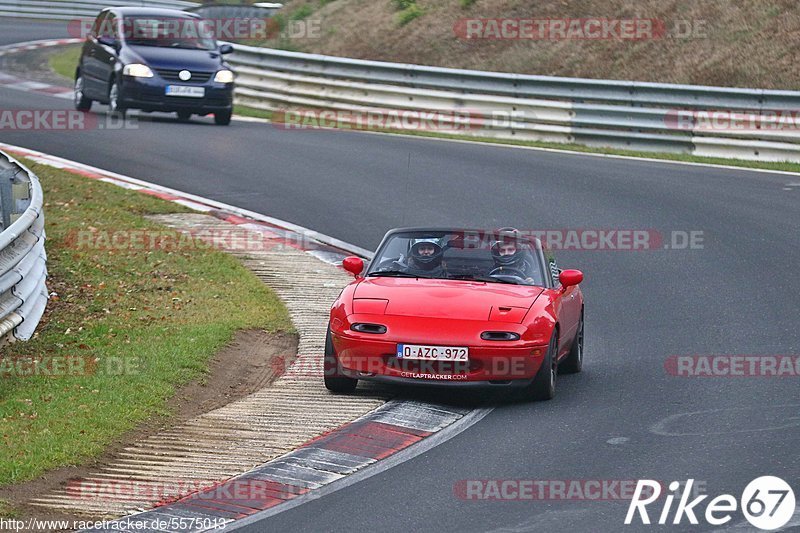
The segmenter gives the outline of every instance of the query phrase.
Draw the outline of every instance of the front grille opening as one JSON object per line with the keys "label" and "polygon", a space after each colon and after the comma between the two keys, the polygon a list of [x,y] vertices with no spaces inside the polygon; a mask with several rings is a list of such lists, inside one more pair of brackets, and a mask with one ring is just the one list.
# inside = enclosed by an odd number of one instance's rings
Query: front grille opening
{"label": "front grille opening", "polygon": [[[213,74],[212,72],[194,71],[187,69],[154,69],[159,76],[168,81],[184,84],[204,84],[210,79]],[[186,81],[180,79],[179,74],[183,70],[188,70],[191,74],[191,78]]]}

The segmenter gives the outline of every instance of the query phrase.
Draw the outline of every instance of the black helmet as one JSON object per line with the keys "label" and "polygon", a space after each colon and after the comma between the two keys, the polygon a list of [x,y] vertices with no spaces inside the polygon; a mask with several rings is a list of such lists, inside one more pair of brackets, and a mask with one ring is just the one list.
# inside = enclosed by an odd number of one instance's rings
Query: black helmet
{"label": "black helmet", "polygon": [[[520,240],[520,232],[513,228],[503,228],[498,231],[498,240],[492,245],[491,252],[493,258],[496,265],[511,268],[516,267],[522,263],[525,255],[523,248],[525,246],[524,241]],[[505,255],[500,255],[500,246],[510,244],[515,245],[516,250],[513,254]]]}
{"label": "black helmet", "polygon": [[[431,270],[439,266],[442,262],[443,250],[441,246],[434,242],[428,241],[419,241],[412,246],[410,252],[410,256],[414,266],[424,270]],[[434,250],[433,254],[427,255],[421,255],[419,249],[423,247],[433,247]]]}

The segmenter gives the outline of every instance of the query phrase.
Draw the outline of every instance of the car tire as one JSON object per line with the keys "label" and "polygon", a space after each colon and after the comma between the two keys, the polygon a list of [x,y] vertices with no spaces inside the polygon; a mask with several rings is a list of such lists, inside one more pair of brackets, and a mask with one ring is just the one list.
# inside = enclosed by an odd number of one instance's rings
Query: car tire
{"label": "car tire", "polygon": [[558,331],[554,330],[544,359],[536,375],[531,383],[527,388],[527,397],[536,401],[545,401],[550,400],[555,396],[558,367],[556,361],[558,350]]}
{"label": "car tire", "polygon": [[584,342],[584,322],[583,311],[582,311],[575,339],[574,339],[569,353],[559,365],[559,371],[569,374],[581,372],[583,360]]}
{"label": "car tire", "polygon": [[79,72],[76,77],[74,87],[73,102],[76,110],[81,111],[90,111],[93,101],[85,97],[84,92],[84,80],[81,74]]}
{"label": "car tire", "polygon": [[324,365],[324,383],[326,388],[332,392],[345,394],[354,392],[358,384],[358,380],[347,376],[343,374],[333,345],[330,329],[328,329],[325,342]]}
{"label": "car tire", "polygon": [[229,125],[231,121],[232,115],[232,110],[229,110],[221,112],[214,112],[214,120],[216,125]]}
{"label": "car tire", "polygon": [[177,114],[177,118],[179,122],[189,122],[191,118],[192,114],[191,112],[183,111],[178,111]]}
{"label": "car tire", "polygon": [[122,94],[118,81],[114,79],[109,89],[109,112],[114,115],[124,119],[127,111],[121,104]]}

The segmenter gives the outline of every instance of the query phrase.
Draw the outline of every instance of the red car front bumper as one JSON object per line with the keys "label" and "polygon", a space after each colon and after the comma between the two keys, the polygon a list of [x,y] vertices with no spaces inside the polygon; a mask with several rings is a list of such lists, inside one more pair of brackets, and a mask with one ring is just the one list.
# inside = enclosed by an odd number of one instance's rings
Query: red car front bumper
{"label": "red car front bumper", "polygon": [[[483,321],[419,318],[397,316],[352,314],[344,321],[333,321],[331,330],[333,345],[342,372],[354,378],[402,383],[481,384],[514,384],[523,385],[531,380],[537,373],[546,353],[549,336],[532,334],[519,324]],[[397,344],[410,344],[469,347],[468,362],[407,360],[397,357]],[[520,339],[513,341],[489,341],[481,339],[481,333],[486,331],[507,331],[519,334]],[[349,329],[355,323],[384,324],[387,329],[385,334],[360,333]]]}

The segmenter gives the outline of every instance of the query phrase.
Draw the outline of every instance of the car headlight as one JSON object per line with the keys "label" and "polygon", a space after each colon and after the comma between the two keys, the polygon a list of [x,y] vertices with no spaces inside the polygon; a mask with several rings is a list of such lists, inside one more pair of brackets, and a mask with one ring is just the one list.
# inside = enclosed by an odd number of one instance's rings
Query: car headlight
{"label": "car headlight", "polygon": [[153,72],[147,65],[141,64],[131,63],[133,64],[128,64],[123,67],[123,74],[128,76],[144,78],[151,78],[154,76]]}
{"label": "car headlight", "polygon": [[230,70],[221,70],[216,73],[214,78],[214,82],[223,83],[232,83],[234,80],[234,73]]}

